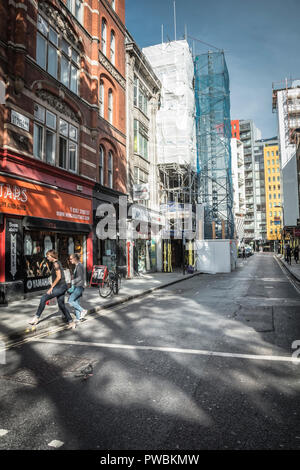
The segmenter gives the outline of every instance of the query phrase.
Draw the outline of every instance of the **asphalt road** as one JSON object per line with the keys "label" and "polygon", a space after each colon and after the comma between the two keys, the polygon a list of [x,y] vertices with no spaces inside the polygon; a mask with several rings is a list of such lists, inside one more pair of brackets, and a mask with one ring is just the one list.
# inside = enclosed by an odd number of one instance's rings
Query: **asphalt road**
{"label": "asphalt road", "polygon": [[[169,287],[85,321],[74,331],[62,331],[10,348],[6,353],[6,365],[0,365],[0,449],[45,449],[148,450],[259,449],[300,449],[300,363],[295,363],[292,353],[300,349],[300,287],[292,284],[272,254],[256,254],[245,261],[240,261],[240,267],[231,274],[201,275]],[[79,371],[89,365],[93,365],[93,376],[77,377]]]}

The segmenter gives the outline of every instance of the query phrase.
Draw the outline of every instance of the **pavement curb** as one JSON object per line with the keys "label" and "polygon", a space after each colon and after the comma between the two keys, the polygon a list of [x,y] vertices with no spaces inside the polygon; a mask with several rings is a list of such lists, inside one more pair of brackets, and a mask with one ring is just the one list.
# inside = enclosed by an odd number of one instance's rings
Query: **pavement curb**
{"label": "pavement curb", "polygon": [[286,268],[289,273],[293,276],[296,281],[300,282],[300,276],[299,276],[292,271],[287,263],[283,260],[282,259],[282,258],[277,255],[275,255],[276,257],[280,262],[282,266]]}
{"label": "pavement curb", "polygon": [[[88,309],[88,314],[92,314],[97,313],[102,310],[105,310],[130,301],[134,299],[142,297],[147,295],[155,291],[175,284],[186,280],[199,275],[203,273],[200,272],[195,273],[186,275],[186,277],[161,284],[138,293],[129,295],[117,300],[113,300],[107,304],[95,307]],[[62,327],[61,321],[60,316],[51,320],[51,325],[40,325],[39,330],[35,327],[29,327],[25,330],[15,331],[7,335],[0,336],[0,340],[9,344],[13,342],[26,340],[31,338],[40,334],[44,334],[53,332],[53,328]],[[65,328],[68,326],[66,324]]]}

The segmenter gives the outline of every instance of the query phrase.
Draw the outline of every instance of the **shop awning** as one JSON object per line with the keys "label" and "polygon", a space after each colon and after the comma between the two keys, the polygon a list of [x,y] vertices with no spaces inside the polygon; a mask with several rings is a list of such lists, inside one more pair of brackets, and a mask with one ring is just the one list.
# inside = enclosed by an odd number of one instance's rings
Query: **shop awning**
{"label": "shop awning", "polygon": [[90,233],[93,227],[89,224],[68,222],[67,221],[51,220],[42,218],[32,217],[26,216],[23,220],[23,228],[30,230],[45,230],[59,232],[63,232]]}

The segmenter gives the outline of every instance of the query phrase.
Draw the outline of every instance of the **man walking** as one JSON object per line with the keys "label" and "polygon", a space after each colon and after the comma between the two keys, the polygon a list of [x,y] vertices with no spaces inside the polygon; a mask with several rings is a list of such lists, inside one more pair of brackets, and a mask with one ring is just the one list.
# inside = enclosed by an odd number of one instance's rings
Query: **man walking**
{"label": "man walking", "polygon": [[286,259],[287,257],[286,261],[289,262],[287,263],[291,265],[291,248],[289,244],[288,243],[286,250]]}
{"label": "man walking", "polygon": [[297,246],[299,245],[295,246],[294,251],[294,257],[296,264],[298,264],[299,258],[299,246]]}

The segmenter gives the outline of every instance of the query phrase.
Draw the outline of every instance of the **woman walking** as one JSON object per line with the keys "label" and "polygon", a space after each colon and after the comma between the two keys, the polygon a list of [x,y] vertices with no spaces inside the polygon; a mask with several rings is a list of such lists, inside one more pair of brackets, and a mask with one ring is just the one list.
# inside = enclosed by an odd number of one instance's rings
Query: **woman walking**
{"label": "woman walking", "polygon": [[49,250],[46,254],[47,260],[52,263],[51,275],[52,279],[52,283],[47,293],[42,296],[41,300],[36,313],[33,319],[29,323],[32,325],[36,325],[39,321],[41,315],[45,307],[47,301],[51,299],[56,297],[58,304],[59,308],[65,317],[68,322],[68,329],[77,327],[69,312],[65,305],[64,300],[65,293],[68,288],[65,280],[64,271],[60,261],[58,260],[58,256],[57,252],[53,250]]}
{"label": "woman walking", "polygon": [[73,274],[71,292],[68,302],[71,306],[73,306],[75,310],[76,320],[78,322],[83,319],[86,314],[87,314],[87,310],[85,310],[80,306],[79,300],[83,293],[84,289],[84,269],[82,264],[80,261],[79,255],[75,253],[75,254],[70,255],[70,262],[75,265],[75,269]]}

